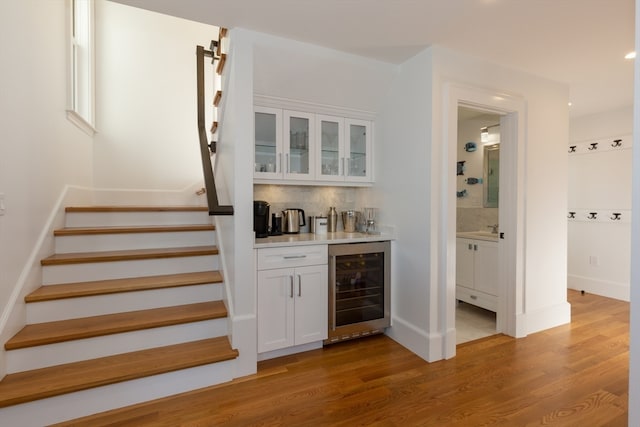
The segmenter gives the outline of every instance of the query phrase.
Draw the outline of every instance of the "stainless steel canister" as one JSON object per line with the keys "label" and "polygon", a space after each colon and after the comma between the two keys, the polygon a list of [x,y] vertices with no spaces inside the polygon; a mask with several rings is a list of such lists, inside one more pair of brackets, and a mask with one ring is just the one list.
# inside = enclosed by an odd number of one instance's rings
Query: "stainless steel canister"
{"label": "stainless steel canister", "polygon": [[342,211],[342,217],[344,232],[351,233],[356,231],[357,217],[357,212],[354,210],[348,210],[346,211]]}

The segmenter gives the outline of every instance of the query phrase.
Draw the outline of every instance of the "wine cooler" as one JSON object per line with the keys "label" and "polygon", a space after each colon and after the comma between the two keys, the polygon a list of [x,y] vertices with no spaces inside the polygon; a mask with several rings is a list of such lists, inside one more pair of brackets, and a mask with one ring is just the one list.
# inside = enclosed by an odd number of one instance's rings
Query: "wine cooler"
{"label": "wine cooler", "polygon": [[390,242],[379,242],[329,245],[329,328],[328,337],[323,344],[330,344],[342,341],[384,332],[385,328],[390,327]]}

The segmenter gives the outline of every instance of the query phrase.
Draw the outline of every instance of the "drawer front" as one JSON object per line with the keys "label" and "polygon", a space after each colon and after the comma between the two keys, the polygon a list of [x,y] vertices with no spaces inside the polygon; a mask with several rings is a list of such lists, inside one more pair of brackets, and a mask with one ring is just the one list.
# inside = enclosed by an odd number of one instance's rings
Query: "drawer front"
{"label": "drawer front", "polygon": [[497,297],[492,295],[487,294],[483,292],[461,286],[456,286],[456,299],[495,312],[497,312]]}
{"label": "drawer front", "polygon": [[315,265],[322,265],[328,263],[328,245],[307,245],[305,246],[294,246],[271,248],[262,248],[257,250],[257,266],[258,270]]}

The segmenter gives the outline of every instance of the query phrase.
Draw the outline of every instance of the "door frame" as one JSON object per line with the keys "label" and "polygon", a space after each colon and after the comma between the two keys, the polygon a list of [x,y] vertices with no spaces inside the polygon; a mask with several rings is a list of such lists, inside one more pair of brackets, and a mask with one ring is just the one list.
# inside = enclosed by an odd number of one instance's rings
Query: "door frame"
{"label": "door frame", "polygon": [[456,284],[455,276],[456,262],[456,180],[458,107],[462,106],[501,115],[501,153],[499,223],[499,232],[504,234],[504,239],[499,239],[499,269],[497,330],[510,336],[521,337],[527,335],[524,323],[524,284],[525,254],[524,237],[525,221],[524,196],[525,192],[526,106],[525,100],[521,97],[490,90],[446,82],[443,93],[442,152],[440,165],[442,181],[440,200],[441,210],[437,226],[441,232],[439,242],[440,266],[444,274],[439,276],[440,314],[440,323],[443,336],[443,351],[445,358],[455,357],[456,350],[455,309],[456,300],[455,296]]}

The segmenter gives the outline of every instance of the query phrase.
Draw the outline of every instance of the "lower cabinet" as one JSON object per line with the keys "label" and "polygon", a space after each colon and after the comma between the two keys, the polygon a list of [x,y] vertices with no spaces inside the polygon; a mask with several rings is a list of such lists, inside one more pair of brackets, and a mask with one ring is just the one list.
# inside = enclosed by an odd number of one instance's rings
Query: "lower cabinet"
{"label": "lower cabinet", "polygon": [[[270,259],[270,266],[278,265],[272,261],[280,255],[282,259],[282,264],[303,264],[305,260],[315,258],[308,251],[310,247],[306,247],[297,251],[290,248],[270,248],[258,250],[257,294],[257,312],[258,352],[261,353],[323,340],[327,338],[328,328],[328,269],[325,255],[323,264],[309,265],[297,265],[293,267],[273,268],[260,270],[261,259]],[[320,245],[327,251],[326,245]]]}
{"label": "lower cabinet", "polygon": [[456,299],[493,311],[497,311],[498,276],[498,242],[459,238],[456,241]]}

